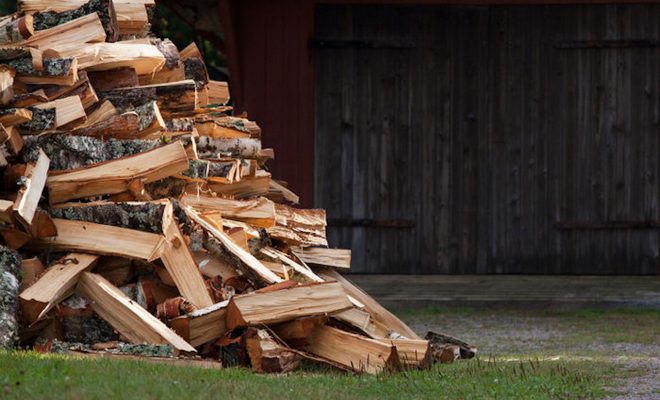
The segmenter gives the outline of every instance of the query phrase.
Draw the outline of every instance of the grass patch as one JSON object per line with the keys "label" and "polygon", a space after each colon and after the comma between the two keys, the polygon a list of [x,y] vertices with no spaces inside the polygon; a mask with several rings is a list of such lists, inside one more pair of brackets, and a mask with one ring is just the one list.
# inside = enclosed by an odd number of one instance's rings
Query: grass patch
{"label": "grass patch", "polygon": [[308,368],[285,376],[257,375],[247,370],[238,368],[211,370],[146,363],[137,361],[102,359],[77,359],[26,352],[0,353],[0,380],[5,398],[26,399],[115,399],[134,398],[147,399],[226,398],[293,399],[323,398],[342,399],[346,398],[376,399],[437,398],[450,399],[527,398],[542,399],[597,398],[607,394],[604,388],[611,378],[620,374],[612,364],[587,361],[536,361],[512,362],[473,360],[447,365],[436,365],[431,371],[411,371],[398,374],[373,376],[344,374],[333,371],[319,372],[318,368]]}

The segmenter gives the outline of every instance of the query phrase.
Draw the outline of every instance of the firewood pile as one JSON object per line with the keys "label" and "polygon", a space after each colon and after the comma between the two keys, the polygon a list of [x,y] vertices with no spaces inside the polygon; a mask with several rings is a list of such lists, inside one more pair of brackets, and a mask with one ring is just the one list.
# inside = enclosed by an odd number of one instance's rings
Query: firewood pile
{"label": "firewood pile", "polygon": [[474,356],[476,348],[447,335],[431,333],[424,339],[340,274],[350,269],[350,250],[327,248],[325,210],[296,208],[298,197],[281,182],[273,179],[265,166],[275,152],[261,147],[261,128],[245,115],[232,116],[227,84],[210,80],[202,57],[194,43],[180,51],[170,40],[152,37],[148,26],[154,2],[129,0],[19,0],[17,13],[0,19],[0,162],[3,177],[0,208],[0,347],[18,347],[89,356],[144,357],[215,366],[247,365],[257,372],[287,372],[306,359],[346,370],[370,372],[428,367],[433,363]]}

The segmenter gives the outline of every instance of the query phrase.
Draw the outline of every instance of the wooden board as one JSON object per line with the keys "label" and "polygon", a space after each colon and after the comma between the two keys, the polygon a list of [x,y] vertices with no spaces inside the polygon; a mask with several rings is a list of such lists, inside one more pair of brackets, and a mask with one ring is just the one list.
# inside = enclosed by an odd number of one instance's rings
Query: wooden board
{"label": "wooden board", "polygon": [[47,181],[50,199],[52,204],[74,199],[100,195],[121,193],[128,190],[127,185],[134,180],[141,180],[146,184],[178,173],[188,168],[188,159],[185,149],[180,141],[176,142],[136,155],[50,176]]}
{"label": "wooden board", "polygon": [[76,289],[77,293],[93,301],[92,306],[94,310],[98,315],[109,323],[119,332],[133,343],[164,344],[172,345],[176,353],[182,352],[187,353],[196,353],[196,350],[162,322],[136,303],[105,279],[98,275],[86,272],[81,276]]}
{"label": "wooden board", "polygon": [[72,293],[74,288],[78,282],[79,276],[85,271],[91,269],[98,260],[98,256],[80,253],[69,253],[53,265],[47,269],[45,273],[37,281],[24,291],[20,293],[20,299],[22,314],[30,324],[44,317],[49,310]]}
{"label": "wooden board", "polygon": [[302,317],[323,315],[348,309],[352,306],[341,285],[335,282],[303,285],[264,293],[256,292],[232,297],[228,307],[227,316],[227,325],[229,329],[241,326],[264,324],[275,324]]}

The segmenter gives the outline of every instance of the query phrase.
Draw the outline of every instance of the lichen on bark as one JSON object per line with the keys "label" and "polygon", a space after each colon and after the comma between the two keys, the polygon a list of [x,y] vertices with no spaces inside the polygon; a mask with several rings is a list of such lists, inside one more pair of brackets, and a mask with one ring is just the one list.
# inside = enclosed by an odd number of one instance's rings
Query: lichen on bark
{"label": "lichen on bark", "polygon": [[207,179],[209,175],[209,162],[205,160],[189,160],[189,169],[183,172],[182,171],[182,175],[195,179]]}
{"label": "lichen on bark", "polygon": [[113,3],[109,0],[91,0],[77,9],[60,12],[47,11],[39,12],[33,14],[33,24],[36,31],[47,29],[54,27],[92,13],[97,13],[105,31],[106,35],[106,41],[115,41],[118,36],[116,15],[114,10]]}
{"label": "lichen on bark", "polygon": [[63,134],[54,134],[41,136],[25,136],[20,158],[23,163],[36,162],[40,148],[51,159],[50,166],[51,170],[61,170],[72,169],[138,154],[153,149],[161,144],[160,140],[118,139],[105,139],[88,136],[74,136]]}
{"label": "lichen on bark", "polygon": [[0,349],[10,349],[14,347],[16,342],[18,330],[18,313],[19,303],[18,299],[20,282],[22,278],[21,267],[21,257],[17,252],[9,248],[0,245]]}
{"label": "lichen on bark", "polygon": [[32,58],[29,56],[27,57],[23,57],[4,62],[7,65],[14,68],[19,76],[67,76],[70,74],[74,59],[72,58],[51,58],[43,60],[43,71],[38,71],[34,69]]}
{"label": "lichen on bark", "polygon": [[154,233],[162,233],[162,219],[165,207],[163,204],[151,203],[111,203],[107,204],[69,207],[50,209],[50,217],[89,222]]}
{"label": "lichen on bark", "polygon": [[31,107],[29,109],[32,113],[32,119],[29,121],[19,125],[19,128],[23,130],[35,132],[39,132],[55,128],[56,124],[56,109],[54,108],[43,109]]}

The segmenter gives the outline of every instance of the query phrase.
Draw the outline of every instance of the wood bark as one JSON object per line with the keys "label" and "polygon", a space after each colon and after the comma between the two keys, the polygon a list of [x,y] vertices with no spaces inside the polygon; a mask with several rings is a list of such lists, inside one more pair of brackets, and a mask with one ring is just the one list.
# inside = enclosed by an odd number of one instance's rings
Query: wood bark
{"label": "wood bark", "polygon": [[105,31],[106,37],[106,41],[113,42],[117,40],[118,36],[118,30],[117,17],[112,0],[91,0],[76,9],[58,12],[54,11],[40,11],[33,14],[34,26],[34,30],[38,31],[51,28],[73,20],[89,14],[96,13],[99,17]]}
{"label": "wood bark", "polygon": [[8,350],[13,349],[17,338],[18,330],[19,290],[21,273],[20,268],[21,262],[21,258],[18,253],[11,249],[0,245],[0,345],[0,349]]}
{"label": "wood bark", "polygon": [[34,33],[33,16],[28,14],[22,16],[10,15],[0,19],[0,44],[11,44],[20,42],[30,37]]}
{"label": "wood bark", "polygon": [[52,170],[69,170],[119,159],[139,154],[156,148],[162,144],[157,140],[147,140],[129,139],[123,140],[111,138],[105,140],[100,138],[88,136],[75,136],[64,134],[52,134],[39,136],[25,136],[23,150],[19,156],[23,163],[35,162],[38,158],[40,148],[50,158]]}
{"label": "wood bark", "polygon": [[184,81],[143,86],[132,88],[119,88],[108,91],[100,92],[100,98],[108,99],[120,110],[128,110],[144,104],[150,101],[156,100],[161,111],[173,112],[194,110],[197,106],[197,99],[195,82],[191,80]]}
{"label": "wood bark", "polygon": [[200,136],[197,140],[197,150],[200,158],[220,158],[218,156],[240,158],[255,158],[261,149],[261,142],[259,139],[247,138],[213,138],[206,136]]}
{"label": "wood bark", "polygon": [[10,108],[0,110],[0,124],[1,124],[7,127],[12,126],[23,124],[30,121],[33,117],[33,112],[27,109],[23,108]]}
{"label": "wood bark", "polygon": [[129,87],[134,87],[139,85],[138,78],[134,68],[130,67],[122,67],[104,71],[89,71],[88,74],[89,79],[92,85],[97,92],[103,92],[115,89]]}
{"label": "wood bark", "polygon": [[127,191],[129,183],[136,179],[140,179],[147,183],[156,181],[179,173],[188,168],[188,160],[185,150],[179,141],[168,145],[162,146],[146,152],[93,166],[49,176],[47,183],[51,205],[57,203],[73,199],[109,194],[121,193]]}
{"label": "wood bark", "polygon": [[95,203],[86,203],[62,204],[50,209],[50,215],[54,218],[88,222],[151,233],[159,234],[163,234],[163,219],[165,212],[167,206],[163,203],[150,202],[134,203],[123,203],[97,202]]}

